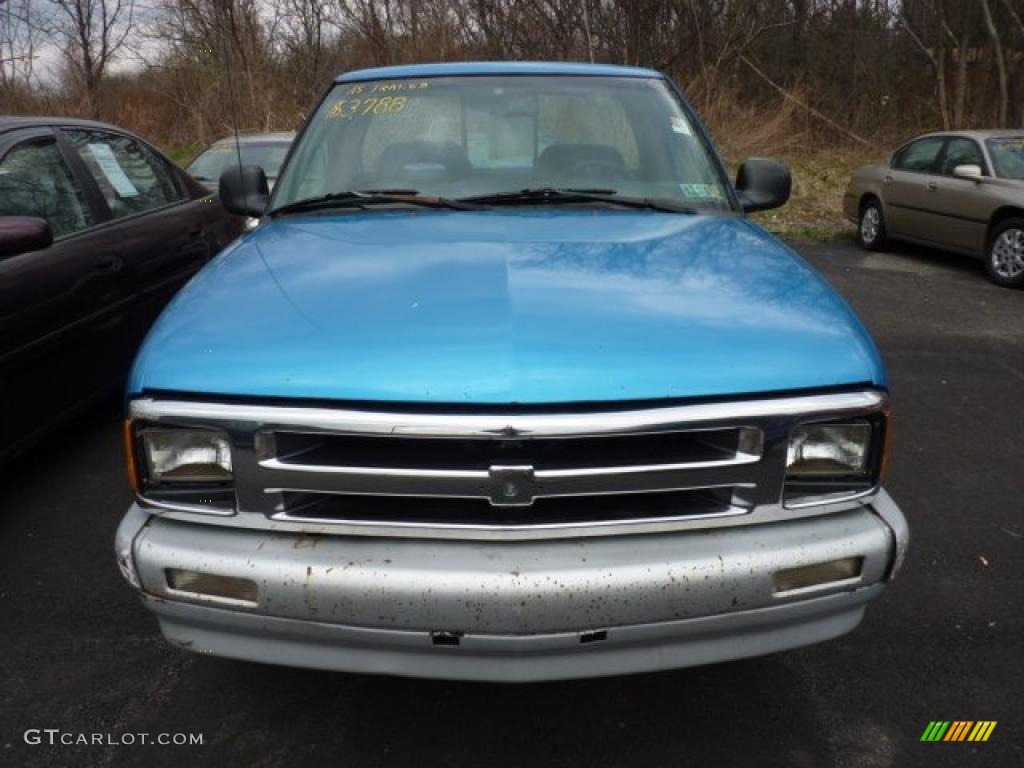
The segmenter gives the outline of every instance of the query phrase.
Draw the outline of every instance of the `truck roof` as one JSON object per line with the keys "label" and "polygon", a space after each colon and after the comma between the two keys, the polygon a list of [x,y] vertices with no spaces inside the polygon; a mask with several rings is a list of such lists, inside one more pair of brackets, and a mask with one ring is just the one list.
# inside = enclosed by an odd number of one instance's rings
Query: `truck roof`
{"label": "truck roof", "polygon": [[557,75],[602,76],[645,78],[664,78],[662,74],[654,70],[642,68],[600,64],[557,62],[453,62],[443,63],[395,66],[358,70],[339,75],[334,82],[353,82],[384,79],[399,79],[446,76],[514,75]]}

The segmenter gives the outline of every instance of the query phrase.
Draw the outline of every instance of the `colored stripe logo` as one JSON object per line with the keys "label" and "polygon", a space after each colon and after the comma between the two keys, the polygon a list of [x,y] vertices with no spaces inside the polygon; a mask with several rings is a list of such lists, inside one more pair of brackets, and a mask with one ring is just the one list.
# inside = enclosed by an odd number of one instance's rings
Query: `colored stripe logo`
{"label": "colored stripe logo", "polygon": [[980,742],[987,741],[995,728],[997,721],[930,721],[919,741],[953,741],[960,742],[965,741]]}

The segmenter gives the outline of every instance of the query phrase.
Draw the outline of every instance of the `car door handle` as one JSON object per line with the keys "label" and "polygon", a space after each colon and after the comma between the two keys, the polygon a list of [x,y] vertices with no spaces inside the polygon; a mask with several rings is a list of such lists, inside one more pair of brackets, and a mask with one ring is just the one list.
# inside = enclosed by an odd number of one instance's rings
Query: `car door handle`
{"label": "car door handle", "polygon": [[929,190],[934,191],[938,189],[939,188],[937,183],[935,182],[930,182],[926,185]]}
{"label": "car door handle", "polygon": [[121,270],[123,266],[123,261],[121,257],[117,255],[111,255],[95,263],[95,269],[97,272],[110,273],[115,273]]}
{"label": "car door handle", "polygon": [[889,184],[893,182],[893,178],[891,175],[888,175],[884,176],[883,181],[885,184]]}

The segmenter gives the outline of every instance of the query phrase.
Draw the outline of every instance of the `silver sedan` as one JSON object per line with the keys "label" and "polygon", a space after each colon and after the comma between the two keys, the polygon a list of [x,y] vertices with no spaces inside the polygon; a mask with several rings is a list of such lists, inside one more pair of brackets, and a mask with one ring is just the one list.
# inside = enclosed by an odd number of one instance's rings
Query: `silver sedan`
{"label": "silver sedan", "polygon": [[863,167],[855,173],[844,196],[844,215],[858,225],[858,238],[862,246],[873,251],[881,248],[889,238],[919,243],[982,258],[992,281],[1007,287],[1024,288],[1024,133],[1005,131],[962,131],[927,134],[909,141],[892,154],[888,162]]}

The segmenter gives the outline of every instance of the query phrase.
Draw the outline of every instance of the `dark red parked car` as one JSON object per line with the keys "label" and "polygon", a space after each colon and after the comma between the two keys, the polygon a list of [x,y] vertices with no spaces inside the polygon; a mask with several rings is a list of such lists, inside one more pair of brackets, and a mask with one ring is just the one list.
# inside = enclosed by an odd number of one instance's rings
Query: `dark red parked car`
{"label": "dark red parked car", "polygon": [[243,219],[228,215],[210,192],[146,142],[116,126],[68,118],[0,117],[0,461],[22,450],[70,414],[116,385],[123,377],[145,333],[169,299],[208,260],[242,231]]}

